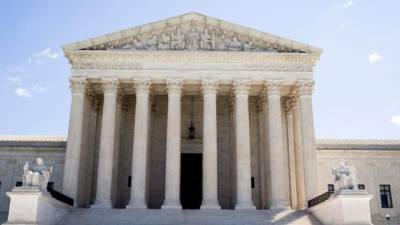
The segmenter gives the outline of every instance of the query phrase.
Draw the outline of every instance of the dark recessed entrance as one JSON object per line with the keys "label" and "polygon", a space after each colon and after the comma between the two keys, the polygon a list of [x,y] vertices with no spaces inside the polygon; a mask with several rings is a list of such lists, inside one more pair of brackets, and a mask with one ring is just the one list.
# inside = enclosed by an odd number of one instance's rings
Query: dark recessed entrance
{"label": "dark recessed entrance", "polygon": [[181,186],[180,197],[183,210],[184,209],[199,209],[201,204],[202,198],[202,154],[181,154]]}

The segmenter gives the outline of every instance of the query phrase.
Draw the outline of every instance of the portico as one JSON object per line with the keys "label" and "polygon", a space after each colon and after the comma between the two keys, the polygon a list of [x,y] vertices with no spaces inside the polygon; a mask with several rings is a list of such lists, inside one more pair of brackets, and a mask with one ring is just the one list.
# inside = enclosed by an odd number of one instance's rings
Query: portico
{"label": "portico", "polygon": [[78,207],[101,207],[181,209],[181,153],[202,154],[202,194],[201,209],[233,208],[238,209],[279,209],[283,208],[304,209],[306,201],[317,195],[316,157],[312,110],[312,69],[320,54],[320,49],[197,14],[193,13],[69,45],[63,47],[72,66],[71,82],[72,102],[63,187],[63,192],[76,200]]}

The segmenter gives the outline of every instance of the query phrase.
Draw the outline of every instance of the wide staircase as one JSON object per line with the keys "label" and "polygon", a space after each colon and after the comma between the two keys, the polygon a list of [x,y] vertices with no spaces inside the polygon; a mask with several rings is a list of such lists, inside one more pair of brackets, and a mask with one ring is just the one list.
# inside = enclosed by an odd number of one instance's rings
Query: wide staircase
{"label": "wide staircase", "polygon": [[73,211],[62,219],[58,225],[151,225],[153,224],[162,225],[222,225],[226,224],[233,225],[267,225],[271,224],[282,225],[322,225],[311,215],[306,213],[306,211],[282,210],[194,210],[162,210],[140,209],[90,209],[78,208]]}

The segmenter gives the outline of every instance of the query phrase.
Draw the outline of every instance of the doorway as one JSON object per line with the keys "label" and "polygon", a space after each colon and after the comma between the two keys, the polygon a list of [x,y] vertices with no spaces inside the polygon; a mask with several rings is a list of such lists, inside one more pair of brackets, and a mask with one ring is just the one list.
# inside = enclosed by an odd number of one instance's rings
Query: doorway
{"label": "doorway", "polygon": [[183,210],[184,209],[200,209],[202,198],[202,154],[195,154],[181,153],[181,170],[180,197]]}

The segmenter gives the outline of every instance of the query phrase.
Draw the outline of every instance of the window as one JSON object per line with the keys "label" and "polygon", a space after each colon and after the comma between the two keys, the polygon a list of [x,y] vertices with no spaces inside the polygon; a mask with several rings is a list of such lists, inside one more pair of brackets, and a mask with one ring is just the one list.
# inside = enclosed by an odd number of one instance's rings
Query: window
{"label": "window", "polygon": [[363,184],[358,184],[358,189],[361,190],[365,190],[365,185]]}
{"label": "window", "polygon": [[391,192],[390,185],[380,185],[380,192],[381,204],[382,208],[393,208]]}
{"label": "window", "polygon": [[21,182],[23,181],[17,181],[16,183],[16,187],[21,187],[23,183]]}
{"label": "window", "polygon": [[251,177],[251,188],[254,189],[255,185],[255,181],[254,177]]}
{"label": "window", "polygon": [[129,176],[128,179],[128,187],[131,187],[131,176]]}
{"label": "window", "polygon": [[332,184],[328,184],[328,192],[334,192],[334,185]]}

